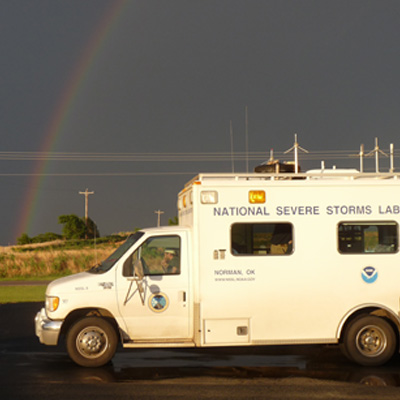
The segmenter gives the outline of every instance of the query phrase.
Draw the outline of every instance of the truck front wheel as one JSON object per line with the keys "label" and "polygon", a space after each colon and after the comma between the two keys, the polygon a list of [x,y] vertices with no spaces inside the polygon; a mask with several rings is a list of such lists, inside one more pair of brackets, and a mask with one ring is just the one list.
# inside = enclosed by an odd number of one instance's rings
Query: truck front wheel
{"label": "truck front wheel", "polygon": [[378,366],[383,364],[390,360],[396,351],[397,341],[395,333],[389,322],[382,318],[375,316],[367,315],[356,319],[348,326],[345,332],[344,340],[345,354],[352,360],[364,366]]}
{"label": "truck front wheel", "polygon": [[111,360],[115,353],[118,342],[117,332],[112,325],[104,319],[99,317],[85,317],[72,325],[67,334],[66,341],[67,350],[70,357],[76,364],[86,367],[99,367],[104,365]]}

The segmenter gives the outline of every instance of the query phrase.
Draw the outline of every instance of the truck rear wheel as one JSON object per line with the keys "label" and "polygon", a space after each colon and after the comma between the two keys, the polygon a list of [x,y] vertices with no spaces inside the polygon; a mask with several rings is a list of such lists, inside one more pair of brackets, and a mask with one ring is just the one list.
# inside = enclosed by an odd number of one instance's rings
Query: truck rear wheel
{"label": "truck rear wheel", "polygon": [[112,325],[104,319],[99,317],[87,317],[77,321],[72,325],[67,334],[66,341],[67,350],[70,357],[76,364],[86,367],[99,367],[104,365],[111,360],[115,353],[118,342],[117,332]]}
{"label": "truck rear wheel", "polygon": [[389,361],[393,356],[396,350],[397,344],[396,334],[389,322],[382,318],[370,315],[366,315],[356,319],[348,326],[345,332],[344,341],[345,354],[352,360],[364,366],[379,366]]}

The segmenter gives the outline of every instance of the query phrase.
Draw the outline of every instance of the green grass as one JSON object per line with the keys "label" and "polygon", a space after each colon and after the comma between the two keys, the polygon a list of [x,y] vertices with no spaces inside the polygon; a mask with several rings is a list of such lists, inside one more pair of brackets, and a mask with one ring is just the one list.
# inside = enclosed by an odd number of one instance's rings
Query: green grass
{"label": "green grass", "polygon": [[45,296],[46,286],[0,286],[0,304],[10,303],[29,302],[39,302],[45,300]]}

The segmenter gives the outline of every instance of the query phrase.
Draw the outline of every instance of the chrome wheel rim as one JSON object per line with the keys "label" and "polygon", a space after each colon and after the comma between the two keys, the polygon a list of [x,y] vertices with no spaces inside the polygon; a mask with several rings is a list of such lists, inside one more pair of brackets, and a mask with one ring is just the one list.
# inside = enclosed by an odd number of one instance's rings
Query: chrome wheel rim
{"label": "chrome wheel rim", "polygon": [[369,325],[362,328],[358,333],[356,337],[356,345],[359,352],[365,356],[370,357],[376,357],[382,354],[386,349],[388,344],[386,335],[383,330],[379,327],[375,325]]}
{"label": "chrome wheel rim", "polygon": [[82,356],[86,358],[96,358],[102,356],[106,351],[108,347],[109,343],[108,337],[104,330],[99,327],[94,326],[84,328],[77,336],[76,341],[76,345],[77,349]]}

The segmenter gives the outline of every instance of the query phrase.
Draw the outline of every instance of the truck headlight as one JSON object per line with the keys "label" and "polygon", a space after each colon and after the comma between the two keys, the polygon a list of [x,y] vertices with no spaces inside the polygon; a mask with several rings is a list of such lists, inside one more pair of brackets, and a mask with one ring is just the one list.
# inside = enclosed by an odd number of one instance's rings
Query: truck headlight
{"label": "truck headlight", "polygon": [[59,297],[53,296],[47,296],[46,299],[46,310],[50,312],[53,312],[57,310],[59,306],[59,301],[60,301]]}

